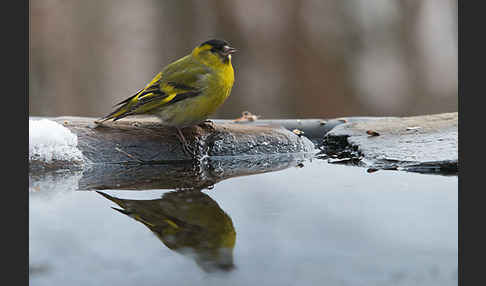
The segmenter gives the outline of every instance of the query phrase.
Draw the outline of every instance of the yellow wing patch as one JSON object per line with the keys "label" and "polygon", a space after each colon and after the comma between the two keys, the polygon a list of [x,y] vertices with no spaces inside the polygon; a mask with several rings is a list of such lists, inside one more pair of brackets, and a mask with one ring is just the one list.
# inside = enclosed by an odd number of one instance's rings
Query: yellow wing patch
{"label": "yellow wing patch", "polygon": [[166,222],[171,226],[176,229],[180,228],[179,227],[177,224],[172,221],[168,219],[165,219],[165,223]]}
{"label": "yellow wing patch", "polygon": [[144,89],[145,90],[150,87],[154,85],[157,82],[159,82],[162,76],[162,72],[159,72],[152,80]]}

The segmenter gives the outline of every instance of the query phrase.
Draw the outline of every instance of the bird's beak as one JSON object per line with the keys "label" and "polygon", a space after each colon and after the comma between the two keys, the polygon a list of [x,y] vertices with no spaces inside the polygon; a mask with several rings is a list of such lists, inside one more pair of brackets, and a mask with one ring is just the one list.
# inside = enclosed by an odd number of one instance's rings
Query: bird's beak
{"label": "bird's beak", "polygon": [[224,45],[222,54],[225,56],[235,53],[238,50],[229,46],[225,46]]}

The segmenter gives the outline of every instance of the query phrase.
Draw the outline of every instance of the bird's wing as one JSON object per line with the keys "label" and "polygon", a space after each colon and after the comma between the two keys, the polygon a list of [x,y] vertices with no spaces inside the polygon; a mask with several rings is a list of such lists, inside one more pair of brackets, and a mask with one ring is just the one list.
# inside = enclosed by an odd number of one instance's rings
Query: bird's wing
{"label": "bird's wing", "polygon": [[167,66],[164,70],[159,73],[142,89],[132,96],[114,106],[120,106],[114,111],[101,119],[104,121],[110,119],[117,120],[129,115],[150,113],[151,111],[161,107],[161,106],[171,104],[201,94],[204,88],[204,77],[211,71],[199,64],[194,63],[191,58],[187,56]]}

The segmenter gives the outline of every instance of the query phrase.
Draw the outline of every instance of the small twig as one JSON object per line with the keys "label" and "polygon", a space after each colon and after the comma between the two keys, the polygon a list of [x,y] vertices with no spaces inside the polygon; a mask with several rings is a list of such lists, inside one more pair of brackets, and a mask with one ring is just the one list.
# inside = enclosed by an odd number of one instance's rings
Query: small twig
{"label": "small twig", "polygon": [[140,163],[147,163],[143,160],[139,159],[132,155],[122,150],[118,147],[115,147],[115,151],[116,150],[124,154],[130,158]]}

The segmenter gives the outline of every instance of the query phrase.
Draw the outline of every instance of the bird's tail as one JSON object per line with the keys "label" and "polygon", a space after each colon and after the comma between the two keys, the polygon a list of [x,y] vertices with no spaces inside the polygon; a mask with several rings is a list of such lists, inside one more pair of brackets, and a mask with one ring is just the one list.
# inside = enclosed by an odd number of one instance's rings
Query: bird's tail
{"label": "bird's tail", "polygon": [[132,113],[133,99],[135,98],[139,95],[140,91],[134,95],[128,98],[121,102],[118,103],[113,107],[120,106],[112,112],[106,115],[95,121],[95,123],[101,123],[108,120],[113,119],[113,121],[115,121],[125,117],[134,113]]}
{"label": "bird's tail", "polygon": [[[168,97],[159,89],[159,82],[163,72],[159,72],[146,87],[140,90],[132,96],[117,104],[113,107],[119,106],[117,109],[105,116],[94,122],[98,124],[111,119],[115,121],[125,117],[131,115],[138,113],[143,113],[147,109],[145,108],[140,109],[141,106],[145,106],[146,103],[152,102],[160,97],[164,98]],[[139,98],[144,96],[144,101],[139,101]],[[174,97],[167,100],[168,101]]]}
{"label": "bird's tail", "polygon": [[130,115],[128,106],[127,105],[129,104],[126,104],[121,106],[112,112],[107,115],[104,116],[97,120],[96,119],[96,123],[101,123],[108,120],[113,119],[113,121],[115,121],[127,116]]}

